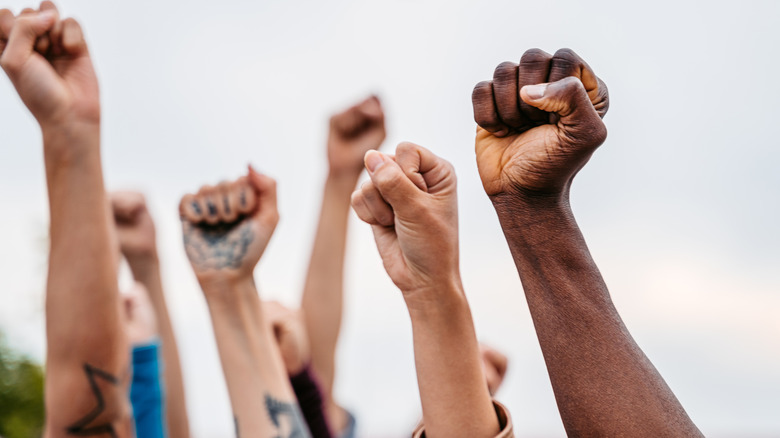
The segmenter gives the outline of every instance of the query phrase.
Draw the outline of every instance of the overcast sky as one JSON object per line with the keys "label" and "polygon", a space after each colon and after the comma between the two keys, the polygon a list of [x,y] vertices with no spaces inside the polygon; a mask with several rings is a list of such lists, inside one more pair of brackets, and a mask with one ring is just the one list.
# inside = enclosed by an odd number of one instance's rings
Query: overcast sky
{"label": "overcast sky", "polygon": [[[263,296],[294,304],[299,300],[326,169],[324,149],[328,115],[373,92],[383,99],[390,131],[384,149],[390,151],[403,139],[419,143],[450,160],[458,171],[463,276],[480,338],[506,352],[511,358],[509,376],[498,396],[511,410],[518,436],[555,437],[564,433],[517,274],[490,202],[481,188],[474,159],[470,90],[503,60],[517,61],[526,49],[571,47],[587,60],[610,88],[609,138],[576,179],[571,197],[575,213],[627,326],[704,433],[712,437],[780,436],[780,217],[777,124],[780,89],[778,57],[780,2],[662,1],[651,2],[505,1],[241,1],[61,0],[62,11],[79,19],[85,28],[101,82],[103,107],[103,157],[108,188],[144,190],[155,216],[169,302],[180,343],[193,433],[196,438],[232,436],[232,417],[205,304],[183,253],[176,207],[180,195],[201,185],[239,176],[249,161],[279,180],[281,224],[255,275]],[[406,437],[419,416],[410,327],[403,301],[382,268],[369,230],[352,215],[348,250],[346,314],[337,375],[337,397],[357,414],[362,437]],[[0,222],[5,250],[0,252],[0,327],[11,345],[41,360],[45,356],[42,307],[46,257],[47,212],[40,134],[7,80],[0,78]],[[5,0],[17,11],[29,3]]]}

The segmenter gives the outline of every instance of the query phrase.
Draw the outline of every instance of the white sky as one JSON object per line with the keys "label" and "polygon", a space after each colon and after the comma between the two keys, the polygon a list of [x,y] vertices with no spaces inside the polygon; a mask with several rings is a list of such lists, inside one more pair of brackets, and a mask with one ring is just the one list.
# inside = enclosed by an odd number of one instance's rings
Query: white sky
{"label": "white sky", "polygon": [[[495,214],[480,185],[474,160],[470,92],[477,81],[490,78],[494,67],[503,60],[518,60],[525,49],[571,47],[585,58],[610,87],[612,106],[606,120],[611,136],[576,180],[572,200],[578,220],[628,327],[705,434],[715,436],[780,436],[780,249],[776,123],[780,85],[777,79],[780,2],[675,2],[479,1],[169,1],[61,0],[61,8],[84,24],[101,81],[104,114],[103,145],[106,180],[110,188],[140,188],[148,194],[157,223],[167,290],[184,363],[191,422],[195,438],[232,436],[229,406],[205,305],[182,252],[176,207],[180,195],[201,185],[239,176],[249,161],[279,180],[281,223],[256,275],[263,297],[295,303],[300,295],[326,167],[324,148],[328,114],[373,91],[381,96],[388,114],[389,134],[386,151],[403,139],[420,143],[453,162],[459,174],[462,270],[480,338],[504,350],[511,357],[510,374],[499,396],[511,409],[519,436],[560,436],[564,434],[520,284]],[[409,322],[402,300],[383,271],[369,229],[352,215],[347,270],[347,312],[339,355],[338,396],[357,413],[362,436],[405,437],[419,415]],[[0,252],[0,327],[12,345],[40,359],[44,353],[42,302],[47,218],[40,135],[6,79],[0,80],[0,217],[5,251]],[[5,1],[18,11],[26,2]]]}

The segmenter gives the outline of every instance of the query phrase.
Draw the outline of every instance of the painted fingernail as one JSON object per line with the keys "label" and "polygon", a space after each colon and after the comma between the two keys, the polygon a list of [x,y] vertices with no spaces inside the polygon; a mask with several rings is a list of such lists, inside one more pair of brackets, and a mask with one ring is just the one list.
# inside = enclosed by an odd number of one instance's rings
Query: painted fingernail
{"label": "painted fingernail", "polygon": [[522,87],[525,89],[527,96],[533,99],[539,99],[543,98],[548,84],[538,84],[536,85],[529,85]]}
{"label": "painted fingernail", "polygon": [[366,154],[365,159],[365,164],[368,170],[373,173],[380,168],[384,164],[384,160],[380,153],[372,150]]}

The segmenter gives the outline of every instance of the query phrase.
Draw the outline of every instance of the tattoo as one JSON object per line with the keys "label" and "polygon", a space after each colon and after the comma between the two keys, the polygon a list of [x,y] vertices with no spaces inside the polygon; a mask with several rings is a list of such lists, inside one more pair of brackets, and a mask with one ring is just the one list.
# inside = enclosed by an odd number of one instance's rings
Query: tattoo
{"label": "tattoo", "polygon": [[[279,433],[275,438],[310,438],[310,434],[303,422],[302,418],[303,416],[296,402],[291,403],[278,401],[266,393],[265,398],[266,408],[270,418]],[[282,430],[282,423],[288,424],[288,429]],[[288,422],[283,422],[281,418],[287,418]]]}
{"label": "tattoo", "polygon": [[230,206],[229,200],[227,197],[223,197],[223,199],[224,209],[226,214],[230,214],[231,211]]}
{"label": "tattoo", "polygon": [[247,203],[246,194],[244,190],[241,190],[239,193],[239,197],[241,206],[244,207],[248,204]]}
{"label": "tattoo", "polygon": [[106,381],[116,387],[119,383],[119,379],[111,374],[92,366],[88,364],[84,364],[84,369],[93,394],[96,400],[96,404],[95,408],[81,419],[66,429],[67,435],[84,436],[96,436],[108,434],[111,438],[116,438],[117,434],[112,424],[108,423],[98,424],[91,424],[106,410],[106,404],[102,393],[97,382],[98,378]]}
{"label": "tattoo", "polygon": [[191,205],[193,210],[196,214],[201,215],[202,213],[202,211],[198,202],[192,202],[192,204]]}
{"label": "tattoo", "polygon": [[214,203],[209,200],[208,202],[207,200],[207,206],[209,213],[209,215],[213,216],[217,215],[217,209]]}
{"label": "tattoo", "polygon": [[239,427],[239,425],[238,420],[236,416],[234,416],[234,422],[235,432],[236,438],[240,438]]}
{"label": "tattoo", "polygon": [[200,270],[213,269],[223,269],[227,268],[236,269],[240,267],[250,245],[254,239],[254,233],[249,222],[245,221],[235,224],[210,226],[204,225],[195,226],[184,220],[184,241],[186,253],[191,261]]}

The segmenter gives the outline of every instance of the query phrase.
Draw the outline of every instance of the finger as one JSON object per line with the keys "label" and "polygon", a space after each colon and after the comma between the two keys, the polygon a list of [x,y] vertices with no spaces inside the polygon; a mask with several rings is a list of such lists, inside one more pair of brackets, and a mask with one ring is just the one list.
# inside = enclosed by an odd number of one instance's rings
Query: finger
{"label": "finger", "polygon": [[0,57],[4,51],[7,44],[7,41],[13,27],[14,21],[14,14],[10,10],[6,9],[0,9]]}
{"label": "finger", "polygon": [[349,137],[357,136],[361,132],[368,126],[377,121],[383,120],[383,113],[378,98],[373,96],[331,117],[331,128],[342,135]]}
{"label": "finger", "polygon": [[[552,56],[546,52],[539,49],[530,49],[524,53],[520,60],[518,70],[517,89],[518,97],[520,90],[523,86],[549,82],[548,77],[550,72]],[[519,105],[524,116],[532,126],[537,126],[541,124],[548,123],[550,115],[520,100]]]}
{"label": "finger", "polygon": [[[45,34],[38,39],[35,46],[36,51],[42,54],[46,54],[51,46],[51,30],[49,33]],[[45,11],[49,10],[59,13],[54,3],[50,1],[44,1],[40,4],[39,11]],[[55,22],[59,22],[58,18]]]}
{"label": "finger", "polygon": [[22,9],[22,10],[19,15],[19,16],[30,15],[35,14],[37,11],[35,9],[29,7]]}
{"label": "finger", "polygon": [[218,213],[217,207],[218,193],[216,187],[206,185],[202,187],[196,195],[203,209],[203,221],[210,225],[215,225],[220,222],[220,217]]}
{"label": "finger", "polygon": [[362,185],[361,189],[363,197],[363,201],[368,210],[376,221],[376,223],[371,223],[372,225],[393,226],[395,217],[392,209],[382,197],[378,190],[371,181],[368,181]]}
{"label": "finger", "polygon": [[380,152],[372,150],[366,153],[364,161],[372,182],[379,192],[384,200],[390,205],[396,214],[403,212],[411,214],[419,208],[420,194],[423,193],[405,174],[399,165],[394,161]]}
{"label": "finger", "polygon": [[33,48],[37,38],[50,30],[56,19],[56,11],[47,11],[21,16],[15,19],[7,44],[0,60],[0,64],[9,75],[13,79],[33,53]]}
{"label": "finger", "polygon": [[83,54],[87,52],[87,46],[81,26],[74,18],[68,18],[62,21],[62,28],[61,45],[63,50],[69,55],[76,56]]}
{"label": "finger", "polygon": [[231,223],[238,217],[233,212],[230,207],[228,196],[231,188],[231,184],[223,181],[224,182],[219,183],[215,189],[215,204],[218,216],[220,221],[226,223]]}
{"label": "finger", "polygon": [[237,182],[226,184],[223,190],[222,197],[224,216],[224,220],[227,222],[233,222],[239,218],[237,217],[241,214],[239,208],[239,192],[242,188]]}
{"label": "finger", "polygon": [[247,177],[241,177],[236,181],[235,185],[238,201],[238,210],[240,214],[248,215],[254,212],[256,207],[256,195],[254,190],[250,185]]}
{"label": "finger", "polygon": [[444,188],[455,190],[455,174],[453,166],[447,161],[421,146],[410,142],[403,142],[397,146],[395,160],[401,168],[406,176],[420,189],[429,193],[435,193],[439,192]]}
{"label": "finger", "polygon": [[499,377],[502,378],[504,377],[508,368],[508,360],[507,356],[492,348],[488,347],[484,347],[482,351],[483,355],[488,362],[494,367]]}
{"label": "finger", "polygon": [[375,94],[366,99],[358,105],[358,109],[364,118],[377,122],[384,121],[384,113],[379,99]]}
{"label": "finger", "polygon": [[609,104],[607,87],[595,74],[591,67],[578,55],[571,49],[565,48],[557,51],[553,57],[551,64],[551,71],[547,82],[554,82],[569,76],[573,76],[580,79],[593,105],[597,107],[597,111],[602,118],[605,115],[608,109]]}
{"label": "finger", "polygon": [[180,201],[179,210],[180,216],[190,222],[195,223],[200,223],[203,219],[203,209],[199,201],[195,195],[191,194],[185,194]]}
{"label": "finger", "polygon": [[351,197],[351,205],[353,209],[357,215],[359,219],[365,222],[370,225],[380,225],[378,220],[374,217],[372,212],[369,209],[365,201],[365,198],[361,189],[354,191]]}
{"label": "finger", "polygon": [[527,126],[528,124],[520,111],[518,87],[517,81],[518,75],[518,65],[511,62],[504,62],[497,66],[494,72],[493,81],[493,93],[499,118],[508,126],[512,128]]}
{"label": "finger", "polygon": [[138,192],[114,192],[109,194],[109,197],[113,213],[116,219],[124,221],[132,221],[141,210],[145,208],[146,203],[144,195]]}
{"label": "finger", "polygon": [[267,225],[274,227],[278,223],[279,217],[277,206],[277,194],[276,181],[272,178],[257,172],[253,167],[249,166],[249,172],[248,179],[250,184],[254,189],[257,196],[257,208],[254,217]]}
{"label": "finger", "polygon": [[477,84],[474,89],[472,95],[472,101],[474,112],[474,117],[477,124],[497,137],[503,137],[509,133],[509,129],[499,118],[493,94],[493,86],[491,81],[484,81]]}
{"label": "finger", "polygon": [[558,125],[564,134],[576,140],[578,144],[592,148],[599,147],[607,137],[606,128],[591,102],[582,83],[579,79],[570,76],[553,83],[526,86],[521,89],[521,98],[531,105],[544,111],[554,113],[560,118]]}

